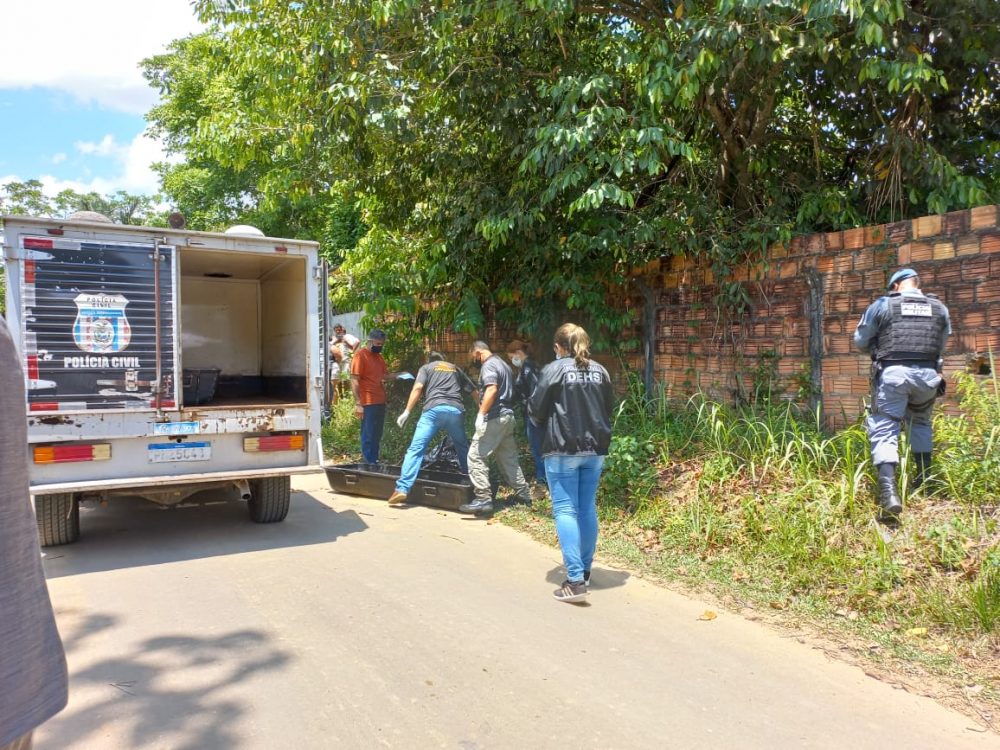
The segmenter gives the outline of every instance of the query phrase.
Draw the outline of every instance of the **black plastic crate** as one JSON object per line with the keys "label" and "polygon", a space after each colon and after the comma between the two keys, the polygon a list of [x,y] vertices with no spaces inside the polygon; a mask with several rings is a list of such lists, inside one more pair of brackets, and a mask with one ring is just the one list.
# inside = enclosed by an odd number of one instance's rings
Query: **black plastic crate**
{"label": "black plastic crate", "polygon": [[[402,468],[393,465],[356,463],[325,467],[330,488],[340,493],[366,496],[386,500],[393,492]],[[460,505],[469,502],[473,499],[472,485],[468,477],[463,474],[422,469],[408,496],[407,502],[456,511]]]}
{"label": "black plastic crate", "polygon": [[220,369],[184,369],[182,373],[183,379],[183,401],[185,406],[206,404],[214,398],[220,373]]}

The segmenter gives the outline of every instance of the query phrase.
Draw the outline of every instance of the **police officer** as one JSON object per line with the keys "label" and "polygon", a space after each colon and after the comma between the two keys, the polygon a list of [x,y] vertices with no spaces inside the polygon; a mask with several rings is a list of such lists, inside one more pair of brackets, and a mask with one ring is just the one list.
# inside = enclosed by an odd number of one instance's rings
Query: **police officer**
{"label": "police officer", "polygon": [[919,287],[919,277],[914,269],[904,268],[893,274],[888,285],[889,294],[878,299],[866,309],[854,334],[855,345],[872,357],[872,403],[866,426],[871,445],[872,461],[878,476],[879,502],[884,520],[895,521],[903,509],[896,486],[896,470],[899,462],[898,441],[903,420],[907,424],[911,449],[916,466],[915,488],[921,484],[930,467],[932,448],[931,414],[936,397],[944,393],[944,381],[941,374],[942,356],[951,327],[948,309],[933,295],[923,293]]}

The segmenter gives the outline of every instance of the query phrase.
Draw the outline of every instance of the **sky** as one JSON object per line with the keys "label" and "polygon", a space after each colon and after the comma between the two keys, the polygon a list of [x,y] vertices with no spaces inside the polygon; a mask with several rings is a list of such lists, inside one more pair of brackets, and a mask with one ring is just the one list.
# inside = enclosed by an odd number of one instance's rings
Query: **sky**
{"label": "sky", "polygon": [[159,186],[150,164],[167,159],[160,143],[145,134],[147,124],[143,116],[157,101],[157,93],[146,84],[137,65],[142,59],[162,52],[170,41],[201,30],[188,0],[23,0],[6,4],[3,15],[4,41],[0,63],[0,184],[13,180],[41,179],[46,193],[53,195],[65,188],[106,193],[122,190],[140,194],[155,194]]}

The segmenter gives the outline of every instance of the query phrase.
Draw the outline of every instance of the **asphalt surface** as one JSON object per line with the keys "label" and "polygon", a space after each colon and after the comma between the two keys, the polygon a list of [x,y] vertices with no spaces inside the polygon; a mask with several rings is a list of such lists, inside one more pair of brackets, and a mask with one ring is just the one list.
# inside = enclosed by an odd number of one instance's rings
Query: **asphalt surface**
{"label": "asphalt surface", "polygon": [[973,721],[932,701],[895,689],[765,626],[722,612],[711,622],[698,619],[707,606],[605,566],[596,565],[588,607],[555,602],[550,593],[563,578],[558,552],[503,526],[426,508],[391,509],[382,501],[332,494],[321,474],[295,478],[292,511],[281,525],[253,525],[239,501],[165,509],[136,500],[83,510],[81,542],[49,551],[44,563],[71,671],[70,706],[36,733],[36,748],[155,748],[211,750],[222,748],[689,748],[1000,748],[1000,737],[978,731]]}

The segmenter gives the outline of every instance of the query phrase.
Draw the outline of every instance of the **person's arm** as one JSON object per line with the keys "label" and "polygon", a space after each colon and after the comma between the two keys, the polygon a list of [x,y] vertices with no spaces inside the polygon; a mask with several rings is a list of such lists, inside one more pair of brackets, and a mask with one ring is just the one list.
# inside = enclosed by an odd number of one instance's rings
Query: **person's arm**
{"label": "person's arm", "polygon": [[528,417],[536,426],[543,427],[548,418],[556,392],[557,384],[555,380],[556,367],[547,367],[542,370],[537,382],[528,402]]}
{"label": "person's arm", "polygon": [[953,332],[950,315],[950,313],[945,306],[945,319],[946,323],[944,332],[942,338],[942,342],[941,351],[939,356],[943,356],[944,352],[947,347],[947,342],[948,338]]}
{"label": "person's arm", "polygon": [[529,401],[537,385],[539,378],[539,369],[532,362],[530,369],[526,366],[523,371],[524,377],[524,381],[522,387],[525,403]]}
{"label": "person's arm", "polygon": [[499,390],[497,384],[490,384],[485,386],[479,405],[479,414],[484,417],[486,416],[494,404],[497,398]]}
{"label": "person's arm", "polygon": [[459,369],[455,371],[458,379],[460,388],[463,392],[470,394],[475,404],[478,406],[480,402],[480,394],[476,386],[464,371]]}
{"label": "person's arm", "polygon": [[354,357],[351,363],[351,386],[355,401],[355,415],[360,418],[363,414],[363,408],[361,402],[361,385],[362,359],[358,357]]}
{"label": "person's arm", "polygon": [[879,325],[881,312],[887,302],[885,297],[878,299],[867,308],[858,324],[855,332],[853,338],[854,343],[860,351],[868,353],[872,343],[877,336]]}
{"label": "person's arm", "polygon": [[524,379],[525,369],[523,365],[517,372],[512,386],[514,403],[520,403],[525,401],[527,395],[524,388]]}
{"label": "person's arm", "polygon": [[397,424],[401,429],[406,422],[411,412],[415,407],[420,398],[425,385],[418,380],[411,389],[405,409],[399,416],[396,421]]}
{"label": "person's arm", "polygon": [[352,373],[351,378],[351,386],[355,401],[355,415],[359,417],[363,415],[363,407],[361,403],[360,381],[360,377],[358,374]]}
{"label": "person's arm", "polygon": [[410,413],[414,409],[420,398],[424,387],[422,383],[416,382],[411,389],[405,409],[406,414]]}

